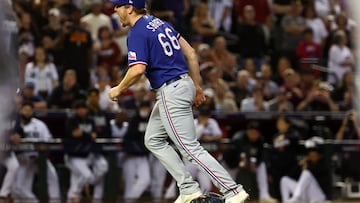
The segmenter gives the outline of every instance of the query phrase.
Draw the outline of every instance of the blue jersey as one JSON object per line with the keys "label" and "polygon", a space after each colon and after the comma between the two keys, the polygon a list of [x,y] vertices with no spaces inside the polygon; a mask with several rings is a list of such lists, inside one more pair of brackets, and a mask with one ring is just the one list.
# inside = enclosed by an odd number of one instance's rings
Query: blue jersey
{"label": "blue jersey", "polygon": [[180,34],[169,24],[151,15],[144,15],[136,22],[130,31],[127,38],[128,54],[128,62],[129,67],[135,64],[141,63],[147,66],[145,73],[151,84],[152,88],[157,89],[165,82],[176,77],[177,76],[188,72],[187,65],[178,40],[180,38]]}

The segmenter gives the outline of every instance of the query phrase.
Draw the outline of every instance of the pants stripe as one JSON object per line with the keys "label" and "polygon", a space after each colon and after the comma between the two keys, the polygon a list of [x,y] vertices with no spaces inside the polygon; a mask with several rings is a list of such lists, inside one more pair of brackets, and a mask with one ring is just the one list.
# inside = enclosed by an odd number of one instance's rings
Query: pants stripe
{"label": "pants stripe", "polygon": [[162,99],[162,103],[163,103],[167,118],[168,121],[175,136],[175,137],[185,152],[192,158],[216,181],[223,187],[227,190],[231,190],[228,186],[219,179],[209,168],[193,155],[190,151],[182,141],[175,128],[173,123],[169,112],[166,104],[166,100],[165,95],[163,90],[161,93]]}

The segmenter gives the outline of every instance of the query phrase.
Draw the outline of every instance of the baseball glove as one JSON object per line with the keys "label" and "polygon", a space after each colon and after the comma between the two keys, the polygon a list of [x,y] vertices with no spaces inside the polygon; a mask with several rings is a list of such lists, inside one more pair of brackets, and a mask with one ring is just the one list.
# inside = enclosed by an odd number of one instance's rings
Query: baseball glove
{"label": "baseball glove", "polygon": [[210,192],[192,200],[191,201],[190,203],[224,203],[224,199],[221,195],[214,193],[212,193]]}

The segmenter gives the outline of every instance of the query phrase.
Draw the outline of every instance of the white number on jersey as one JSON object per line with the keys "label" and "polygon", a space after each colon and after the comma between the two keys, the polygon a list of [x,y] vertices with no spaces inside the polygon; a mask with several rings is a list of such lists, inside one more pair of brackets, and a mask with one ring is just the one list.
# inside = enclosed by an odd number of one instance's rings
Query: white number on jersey
{"label": "white number on jersey", "polygon": [[172,34],[172,30],[169,28],[165,28],[165,34],[163,33],[159,33],[158,35],[158,39],[163,48],[164,52],[167,56],[172,56],[173,54],[173,49],[178,50],[180,50],[180,45],[177,38]]}

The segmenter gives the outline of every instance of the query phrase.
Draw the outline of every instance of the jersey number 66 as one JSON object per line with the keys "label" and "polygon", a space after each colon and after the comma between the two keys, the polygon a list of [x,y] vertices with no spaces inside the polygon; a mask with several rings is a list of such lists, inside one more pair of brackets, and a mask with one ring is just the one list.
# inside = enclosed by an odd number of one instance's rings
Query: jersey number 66
{"label": "jersey number 66", "polygon": [[159,33],[158,35],[158,39],[162,46],[165,54],[168,56],[172,56],[173,54],[173,49],[178,50],[180,50],[180,45],[176,36],[174,36],[171,29],[170,28],[166,28],[165,30],[165,34],[163,33]]}

